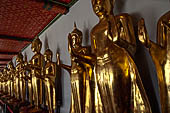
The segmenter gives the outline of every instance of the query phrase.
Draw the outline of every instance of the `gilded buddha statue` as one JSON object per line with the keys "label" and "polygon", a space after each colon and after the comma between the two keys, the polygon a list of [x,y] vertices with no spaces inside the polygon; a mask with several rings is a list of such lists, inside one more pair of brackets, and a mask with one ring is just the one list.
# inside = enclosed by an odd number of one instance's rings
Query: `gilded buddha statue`
{"label": "gilded buddha statue", "polygon": [[27,66],[27,69],[31,70],[32,85],[33,93],[33,99],[35,107],[34,109],[29,109],[32,110],[28,112],[36,112],[41,111],[40,106],[42,104],[43,100],[41,99],[43,99],[42,95],[43,97],[42,92],[42,80],[43,78],[41,74],[43,65],[43,55],[39,52],[41,51],[42,43],[38,37],[37,39],[32,42],[32,44],[31,48],[34,53],[34,55],[31,59]]}
{"label": "gilded buddha statue", "polygon": [[[46,104],[48,107],[49,113],[54,113],[56,109],[56,93],[55,82],[57,73],[56,72],[56,63],[52,62],[52,58],[53,54],[51,50],[49,49],[47,49],[44,54],[45,66],[43,72],[43,76],[45,77],[44,82],[45,80],[45,90],[46,100]],[[57,93],[59,93],[58,91]]]}
{"label": "gilded buddha statue", "polygon": [[19,101],[17,98],[17,92],[18,94],[17,90],[16,86],[17,88],[16,81],[16,75],[15,71],[16,73],[15,68],[13,65],[12,60],[10,63],[9,61],[8,68],[8,75],[10,75],[11,87],[11,97],[14,97],[10,99],[7,101],[9,104],[12,104]]}
{"label": "gilded buddha statue", "polygon": [[4,96],[6,97],[7,96],[10,89],[8,88],[10,88],[8,83],[9,83],[8,79],[7,68],[4,68],[3,71],[3,90],[5,94]]}
{"label": "gilded buddha statue", "polygon": [[93,27],[92,31],[91,32],[91,45],[92,53],[96,56],[94,68],[94,77],[96,80],[96,84],[95,89],[96,87],[94,98],[95,112],[98,113],[127,113],[131,112],[136,113],[142,112],[147,113],[151,113],[151,110],[150,105],[141,80],[138,71],[134,62],[126,50],[121,47],[117,44],[116,44],[119,39],[119,34],[116,21],[115,22],[115,17],[112,12],[113,12],[113,10],[114,0],[92,0],[92,4],[94,11],[99,18],[99,23]]}
{"label": "gilded buddha statue", "polygon": [[23,80],[25,83],[24,84],[25,86],[27,82],[27,89],[26,87],[27,91],[26,89],[27,95],[27,99],[29,100],[25,100],[25,105],[21,106],[19,110],[19,113],[27,113],[29,110],[34,108],[33,101],[33,96],[32,81],[32,76],[30,75],[33,75],[29,72],[31,72],[31,68],[30,68],[28,63],[27,60],[27,56],[25,53],[25,59],[23,63],[23,73],[22,71],[23,76]]}
{"label": "gilded buddha statue", "polygon": [[[81,53],[82,55],[86,55],[90,54],[90,48],[86,47],[84,47],[80,44],[82,44],[82,33],[81,31],[77,29],[76,24],[75,27],[73,31],[69,34],[68,39],[68,49],[70,54],[71,60],[71,66],[65,65],[60,63],[60,66],[67,70],[70,74],[71,86],[71,104],[70,113],[90,113],[92,109],[91,92],[90,88],[89,81],[90,78],[92,73],[92,69],[91,65],[85,62],[80,60],[79,58],[74,55],[73,50],[77,52],[77,53]],[[59,61],[59,58],[58,59]]]}
{"label": "gilded buddha statue", "polygon": [[14,67],[12,62],[13,61],[9,62],[8,67],[8,72],[10,83],[10,89],[11,87],[10,93],[11,97],[14,97],[15,93],[14,86],[14,78],[15,74]]}
{"label": "gilded buddha statue", "polygon": [[3,72],[3,69],[2,71],[1,74],[2,72],[1,81],[1,86],[3,96],[5,92],[4,84],[6,83],[4,82],[5,80]]}
{"label": "gilded buddha statue", "polygon": [[[18,64],[16,66],[15,76],[16,78],[15,77],[16,83],[16,97],[19,101],[21,99],[21,95],[22,89],[20,87],[21,85],[19,84],[23,82],[20,81],[20,73],[22,66],[22,61],[23,55],[20,53],[19,53],[16,59],[16,61]],[[20,90],[21,90],[21,91],[20,92]]]}
{"label": "gilded buddha statue", "polygon": [[6,81],[7,85],[7,94],[9,98],[11,95],[11,77],[9,73],[8,74],[8,69],[6,67],[6,71],[7,77],[6,75],[7,83]]}
{"label": "gilded buddha statue", "polygon": [[16,78],[18,78],[18,73],[16,71],[15,67],[14,67],[12,62],[13,61],[9,62],[8,67],[8,71],[9,79],[11,83],[11,87],[10,85],[11,89],[11,96],[7,101],[7,102],[11,107],[13,110],[13,112],[18,112],[18,109],[21,104],[22,100],[21,102],[20,97],[18,100],[17,95],[20,95],[21,92],[18,92],[18,86],[20,89],[20,87],[17,83],[20,81],[16,82]]}
{"label": "gilded buddha statue", "polygon": [[24,65],[23,56],[21,53],[19,53],[16,59],[17,63],[16,68],[16,76],[18,77],[19,81],[19,87],[18,88],[20,89],[16,90],[20,92],[19,93],[17,97],[18,98],[22,100],[22,102],[25,102],[26,96],[26,87],[24,79],[24,70],[23,63]]}
{"label": "gilded buddha statue", "polygon": [[1,98],[3,101],[7,101],[12,98],[11,95],[11,84],[10,75],[8,74],[8,70],[6,66],[3,70],[2,75],[3,73],[2,79],[1,77],[2,81],[3,95],[2,94]]}
{"label": "gilded buddha statue", "polygon": [[4,82],[3,84],[4,78],[3,71],[1,71],[0,74],[0,80],[1,90],[1,94],[2,96],[4,92],[3,87]]}
{"label": "gilded buddha statue", "polygon": [[26,86],[28,80],[27,79],[27,70],[23,67],[25,66],[25,62],[27,62],[27,60],[23,60],[22,66],[23,65],[21,74],[22,74],[21,80],[22,78],[22,83],[23,93],[22,91],[23,95],[22,101],[25,103],[27,101],[26,98],[26,93],[29,92],[25,90],[27,89]]}
{"label": "gilded buddha statue", "polygon": [[23,66],[24,64],[25,81],[27,81],[28,88],[27,92],[28,90],[28,100],[30,104],[29,108],[30,107],[33,107],[33,95],[32,82],[32,74],[30,73],[31,69],[30,67],[29,69],[29,65],[27,61],[27,55],[25,55],[25,60]]}
{"label": "gilded buddha statue", "polygon": [[150,55],[151,55],[156,68],[158,81],[160,94],[161,108],[162,113],[170,113],[170,80],[169,82],[170,72],[169,70],[170,66],[170,56],[169,58],[170,52],[170,12],[168,12],[162,16],[159,20],[157,26],[157,43],[152,42],[154,41],[149,40],[149,36],[146,29],[144,19],[141,19],[138,24],[138,36],[140,41],[148,48]]}
{"label": "gilded buddha statue", "polygon": [[2,71],[1,81],[1,85],[3,96],[5,93],[5,79],[4,75],[5,77],[3,70]]}
{"label": "gilded buddha statue", "polygon": [[4,88],[3,90],[4,86],[3,88],[4,84],[4,76],[2,70],[0,73],[0,96],[2,97],[4,94]]}
{"label": "gilded buddha statue", "polygon": [[2,86],[3,82],[2,84],[3,80],[3,75],[1,71],[0,74],[0,95],[2,95],[2,88],[3,90]]}
{"label": "gilded buddha statue", "polygon": [[1,91],[0,89],[0,95],[2,99],[2,96],[6,95],[5,94],[5,88],[4,90],[5,82],[5,76],[4,78],[3,69],[0,73],[0,87]]}

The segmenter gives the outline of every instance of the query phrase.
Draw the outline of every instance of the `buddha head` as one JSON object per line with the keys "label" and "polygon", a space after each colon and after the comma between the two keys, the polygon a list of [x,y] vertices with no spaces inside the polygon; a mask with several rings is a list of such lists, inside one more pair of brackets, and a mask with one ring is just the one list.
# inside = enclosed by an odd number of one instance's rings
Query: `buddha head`
{"label": "buddha head", "polygon": [[69,38],[70,46],[74,48],[77,48],[81,46],[82,42],[82,35],[83,35],[81,31],[78,29],[77,28],[75,22],[74,25],[74,29],[70,34]]}
{"label": "buddha head", "polygon": [[51,61],[52,61],[52,58],[53,54],[51,50],[49,49],[47,49],[44,54],[44,58],[46,62]]}
{"label": "buddha head", "polygon": [[116,0],[92,0],[92,6],[95,13],[99,18],[102,18],[108,15],[113,14],[113,8],[115,1]]}
{"label": "buddha head", "polygon": [[34,53],[40,53],[42,47],[42,43],[39,38],[36,38],[32,43],[32,44],[31,48]]}
{"label": "buddha head", "polygon": [[3,75],[2,71],[0,71],[0,77],[4,76]]}
{"label": "buddha head", "polygon": [[14,69],[13,62],[11,60],[8,65],[8,68],[9,70]]}
{"label": "buddha head", "polygon": [[6,66],[3,70],[3,75],[5,75],[6,77],[7,73],[7,69]]}
{"label": "buddha head", "polygon": [[19,63],[23,62],[23,57],[22,53],[19,53],[16,59],[17,62]]}

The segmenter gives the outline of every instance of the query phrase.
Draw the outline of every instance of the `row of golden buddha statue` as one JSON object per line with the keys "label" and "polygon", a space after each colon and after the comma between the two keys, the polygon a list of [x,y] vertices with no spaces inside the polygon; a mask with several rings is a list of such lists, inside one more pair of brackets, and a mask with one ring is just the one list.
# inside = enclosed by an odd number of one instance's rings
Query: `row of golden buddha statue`
{"label": "row of golden buddha statue", "polygon": [[68,47],[71,58],[71,66],[67,66],[61,63],[60,66],[66,69],[70,73],[71,83],[71,107],[70,112],[73,113],[152,113],[154,108],[151,108],[150,103],[143,84],[136,65],[133,59],[136,51],[136,36],[147,48],[148,48],[156,67],[159,87],[160,97],[161,113],[170,113],[170,60],[169,45],[170,43],[168,38],[170,38],[170,12],[167,13],[160,18],[158,22],[158,29],[157,44],[149,40],[149,37],[144,23],[144,19],[141,19],[138,23],[138,32],[137,36],[135,35],[133,27],[132,18],[129,14],[121,14],[114,16],[113,12],[114,0],[92,0],[92,4],[94,12],[99,17],[99,21],[92,29],[90,34],[91,42],[91,47],[81,46],[83,33],[75,27],[74,31],[68,35]]}
{"label": "row of golden buddha statue", "polygon": [[[56,107],[61,105],[61,86],[55,83],[61,83],[60,79],[55,79],[61,76],[60,69],[63,68],[69,72],[71,84],[71,100],[70,113],[152,113],[154,109],[150,107],[151,100],[150,102],[143,84],[142,77],[139,73],[136,65],[133,59],[136,51],[136,38],[132,21],[132,17],[128,14],[121,14],[114,16],[113,12],[114,0],[92,0],[92,4],[95,14],[99,17],[99,21],[93,28],[90,35],[91,39],[91,46],[82,46],[83,33],[75,26],[73,31],[68,36],[68,48],[71,59],[71,66],[60,63],[59,53],[57,53],[57,62],[52,62],[52,57],[53,55],[51,50],[47,49],[43,56],[40,52],[42,44],[38,38],[33,42],[31,48],[34,53],[34,55],[29,62],[23,60],[22,54],[19,54],[16,60],[18,62],[15,69],[11,61],[8,65],[8,70],[6,67],[0,74],[0,89],[2,98],[6,98],[8,103],[20,103],[20,105],[25,104],[26,92],[28,92],[29,106],[20,107],[20,112],[46,112],[40,107],[45,103],[48,107],[48,112],[52,113],[55,111]],[[160,95],[161,113],[170,113],[170,64],[170,51],[169,47],[170,29],[170,12],[168,12],[159,19],[158,24],[158,29],[157,44],[156,44],[150,40],[145,26],[144,19],[141,19],[138,23],[138,31],[137,38],[148,48],[156,67]],[[43,65],[43,61],[45,61],[45,65]],[[6,93],[9,95],[2,95]]]}
{"label": "row of golden buddha statue", "polygon": [[[52,62],[52,58],[53,54],[51,50],[47,49],[43,56],[40,52],[42,44],[42,42],[37,37],[37,39],[33,41],[31,48],[34,53],[34,55],[31,60],[27,63],[27,59],[23,60],[23,54],[19,53],[16,59],[17,64],[14,68],[12,61],[8,64],[8,67],[3,69],[3,70],[0,74],[0,83],[1,99],[3,99],[4,98],[9,105],[13,105],[13,108],[19,107],[18,108],[19,111],[15,111],[15,112],[26,113],[33,113],[31,112],[40,113],[45,113],[47,112],[52,113],[56,111],[56,107],[58,107],[57,112],[57,113],[61,112],[59,108],[61,104],[61,82],[60,80],[61,78],[59,65],[57,65],[57,62]],[[43,104],[47,106],[48,107],[48,111],[45,111],[45,110],[41,108]],[[43,61],[45,61],[45,65],[43,67]],[[28,100],[26,100],[26,95],[28,95]],[[58,53],[56,57],[59,57]]]}

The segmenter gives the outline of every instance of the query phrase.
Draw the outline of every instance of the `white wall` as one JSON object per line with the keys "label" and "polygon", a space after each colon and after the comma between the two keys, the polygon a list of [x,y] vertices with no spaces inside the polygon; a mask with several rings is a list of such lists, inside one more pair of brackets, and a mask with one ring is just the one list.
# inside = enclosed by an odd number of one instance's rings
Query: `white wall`
{"label": "white wall", "polygon": [[[61,61],[65,64],[71,65],[70,64],[70,59],[69,54],[67,48],[67,34],[73,30],[73,24],[75,20],[78,28],[83,31],[84,35],[84,45],[88,44],[89,46],[90,44],[89,37],[89,33],[92,27],[96,24],[98,18],[94,15],[91,4],[91,0],[79,0],[70,10],[68,14],[60,18],[49,28],[40,36],[40,38],[43,43],[43,47],[41,52],[44,53],[45,47],[44,49],[45,44],[44,46],[45,37],[47,37],[49,47],[53,52],[53,61],[56,61],[56,52],[58,47],[60,50]],[[116,14],[120,13],[121,12],[125,12],[129,13],[133,15],[138,19],[140,18],[138,17],[143,17],[145,19],[147,28],[151,39],[154,40],[156,39],[156,24],[159,17],[169,10],[170,4],[169,0],[117,0],[116,3],[115,10]],[[63,106],[61,109],[61,113],[69,113],[70,105],[70,79],[69,74],[65,71],[63,71],[62,79],[63,91]],[[28,60],[30,60],[33,54],[31,51],[30,46],[22,53],[26,53],[28,57]],[[153,65],[151,62],[150,67],[151,65],[151,70],[150,72],[155,74]],[[156,79],[154,75],[153,77],[153,81],[156,82]],[[150,58],[149,61],[151,60]]]}

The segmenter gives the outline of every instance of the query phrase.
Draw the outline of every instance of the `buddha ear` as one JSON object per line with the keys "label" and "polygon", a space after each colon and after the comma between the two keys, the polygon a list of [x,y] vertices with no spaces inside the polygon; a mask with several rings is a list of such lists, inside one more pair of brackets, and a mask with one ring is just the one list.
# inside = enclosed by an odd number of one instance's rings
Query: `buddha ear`
{"label": "buddha ear", "polygon": [[150,43],[149,36],[147,32],[147,29],[146,28],[144,19],[143,18],[139,20],[138,25],[138,37],[141,43],[147,47],[148,49],[150,47]]}

